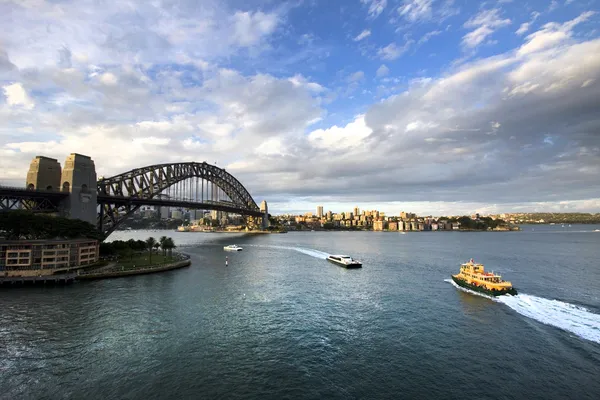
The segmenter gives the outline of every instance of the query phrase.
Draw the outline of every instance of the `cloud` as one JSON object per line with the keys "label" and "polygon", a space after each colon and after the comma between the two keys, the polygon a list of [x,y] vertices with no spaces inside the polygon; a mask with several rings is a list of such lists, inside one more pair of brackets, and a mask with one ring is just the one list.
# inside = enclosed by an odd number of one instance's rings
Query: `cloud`
{"label": "cloud", "polygon": [[362,71],[358,71],[353,73],[348,77],[348,81],[352,83],[358,82],[363,80],[364,78],[364,72]]}
{"label": "cloud", "polygon": [[204,0],[200,3],[188,0],[158,2],[149,6],[141,0],[131,0],[106,7],[102,2],[51,2],[41,1],[32,8],[21,2],[9,3],[3,6],[4,12],[0,12],[0,24],[5,32],[10,32],[10,40],[4,41],[4,49],[11,57],[11,63],[20,68],[38,68],[42,66],[56,66],[68,68],[82,64],[118,64],[161,63],[167,60],[175,61],[185,58],[191,61],[199,59],[208,62],[234,54],[239,51],[250,49],[257,55],[267,48],[266,44],[280,25],[286,11],[284,5],[269,11],[242,11],[229,8],[226,3],[215,0]]}
{"label": "cloud", "polygon": [[383,12],[387,5],[387,0],[361,0],[361,4],[369,5],[368,12],[369,17],[374,18],[376,18]]}
{"label": "cloud", "polygon": [[479,45],[490,35],[497,29],[509,25],[512,21],[509,19],[502,19],[500,16],[500,9],[491,9],[487,10],[484,10],[469,19],[464,25],[465,28],[475,28],[474,30],[463,36],[463,45],[469,48],[473,48]]}
{"label": "cloud", "polygon": [[377,70],[376,73],[376,77],[379,78],[387,76],[389,73],[389,69],[386,65],[382,64]]}
{"label": "cloud", "polygon": [[428,32],[421,37],[418,42],[419,45],[423,44],[427,42],[432,38],[436,36],[441,34],[442,32],[438,30],[436,30]]}
{"label": "cloud", "polygon": [[292,77],[288,79],[294,86],[299,87],[304,87],[308,89],[313,92],[317,93],[324,92],[326,88],[319,84],[315,82],[309,82],[306,78],[299,74],[297,74]]}
{"label": "cloud", "polygon": [[398,58],[407,51],[412,43],[409,39],[401,48],[394,42],[393,42],[382,48],[378,50],[377,54],[381,59],[388,60],[394,60]]}
{"label": "cloud", "polygon": [[3,87],[4,93],[7,99],[7,104],[14,107],[21,107],[25,109],[30,110],[34,108],[35,104],[23,87],[21,83],[14,83]]}
{"label": "cloud", "polygon": [[365,29],[358,35],[352,40],[357,41],[359,41],[366,38],[371,35],[371,31],[367,29]]}
{"label": "cloud", "polygon": [[412,22],[422,19],[425,20],[431,18],[432,12],[432,6],[433,0],[404,0],[402,5],[398,9],[398,13],[403,16],[408,20]]}
{"label": "cloud", "polygon": [[359,115],[354,120],[343,127],[333,126],[327,129],[320,129],[312,131],[308,136],[309,141],[315,148],[324,149],[334,152],[338,150],[347,150],[358,146],[362,144],[364,139],[368,137],[373,131],[365,125],[364,115]]}
{"label": "cloud", "polygon": [[232,17],[233,34],[232,39],[233,43],[239,46],[251,46],[257,44],[265,36],[267,36],[273,32],[278,24],[278,16],[274,13],[264,13],[260,11],[252,13],[253,12],[241,12],[237,11]]}
{"label": "cloud", "polygon": [[518,30],[514,32],[518,35],[522,35],[523,34],[529,30],[529,27],[530,23],[526,22],[527,23],[522,23],[518,29]]}
{"label": "cloud", "polygon": [[553,22],[545,24],[542,29],[529,35],[526,39],[527,41],[518,51],[520,55],[524,55],[530,53],[542,50],[559,44],[566,41],[571,37],[573,29],[579,24],[585,22],[596,13],[592,11],[587,11],[575,18],[562,24],[555,23]]}
{"label": "cloud", "polygon": [[[256,200],[267,199],[275,212],[321,202],[335,209],[349,203],[392,211],[401,209],[437,213],[483,210],[507,211],[528,208],[562,208],[572,210],[600,209],[597,180],[600,162],[600,121],[597,110],[600,103],[600,40],[584,28],[595,17],[587,12],[572,20],[549,23],[538,29],[531,23],[520,47],[458,64],[432,58],[418,58],[399,69],[382,60],[370,67],[357,61],[331,80],[339,48],[325,48],[323,57],[283,64],[277,56],[319,46],[322,40],[314,33],[301,38],[307,27],[291,25],[284,8],[236,11],[222,2],[205,0],[201,7],[193,1],[161,2],[145,7],[134,1],[116,4],[108,10],[93,2],[72,3],[40,2],[34,7],[11,3],[11,18],[0,12],[0,39],[0,182],[22,185],[30,160],[39,153],[62,160],[72,151],[92,156],[101,175],[110,176],[135,168],[164,162],[205,161],[224,166],[245,185]],[[397,60],[409,47],[436,35],[441,28],[401,42],[388,36],[381,46],[360,44],[383,60]],[[485,26],[494,31],[506,24],[499,13],[483,18],[483,10],[472,20],[471,32]],[[359,85],[366,91],[378,92],[374,103],[372,93],[334,100],[339,91]],[[431,20],[440,18],[434,3]],[[490,33],[477,44],[489,41]]]}

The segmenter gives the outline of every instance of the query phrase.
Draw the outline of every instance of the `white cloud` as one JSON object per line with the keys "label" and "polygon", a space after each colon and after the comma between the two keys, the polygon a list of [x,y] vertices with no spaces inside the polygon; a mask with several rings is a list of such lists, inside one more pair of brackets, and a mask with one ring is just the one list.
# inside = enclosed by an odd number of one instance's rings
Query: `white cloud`
{"label": "white cloud", "polygon": [[404,0],[403,4],[398,8],[398,13],[403,16],[408,20],[412,22],[419,20],[426,20],[431,18],[432,12],[432,6],[433,0]]}
{"label": "white cloud", "polygon": [[233,31],[232,39],[234,43],[240,46],[251,46],[257,44],[263,37],[272,33],[278,25],[278,16],[274,13],[264,13],[260,11],[254,12],[241,12],[237,11],[232,17]]}
{"label": "white cloud", "polygon": [[310,132],[308,139],[311,145],[317,148],[326,149],[334,153],[338,151],[345,150],[359,146],[373,131],[365,124],[364,115],[358,115],[355,120],[343,127],[333,126],[327,129],[320,129]]}
{"label": "white cloud", "polygon": [[442,32],[438,30],[436,30],[428,32],[419,39],[418,44],[423,44],[427,42],[432,38],[442,33]]}
{"label": "white cloud", "polygon": [[[329,104],[341,88],[326,88],[319,83],[331,66],[325,57],[301,58],[303,75],[282,65],[275,56],[290,51],[288,36],[279,42],[276,33],[285,16],[284,6],[275,13],[249,11],[240,17],[240,32],[251,32],[241,39],[231,23],[236,13],[218,1],[205,0],[202,14],[195,2],[161,3],[151,7],[135,7],[134,0],[104,10],[93,2],[66,8],[60,18],[50,12],[61,8],[46,2],[15,14],[15,22],[0,14],[1,33],[0,68],[5,84],[18,82],[22,92],[16,97],[0,90],[0,179],[14,179],[21,184],[31,158],[39,153],[63,160],[70,151],[88,154],[95,160],[99,175],[110,176],[139,166],[186,160],[205,161],[227,166],[258,200],[265,198],[273,205],[334,196],[367,205],[377,192],[377,208],[393,211],[399,197],[412,207],[457,210],[491,203],[516,208],[548,201],[555,205],[567,193],[568,206],[582,208],[600,205],[584,199],[597,198],[597,177],[600,160],[599,126],[595,104],[600,103],[600,39],[564,23],[546,26],[524,39],[524,46],[553,29],[567,34],[560,40],[547,40],[519,54],[519,49],[446,68],[434,61],[425,71],[408,70],[407,77],[390,77],[388,65],[379,65],[374,82],[385,88],[370,107],[366,104],[374,93],[354,91],[356,104],[366,110],[348,122],[346,104]],[[359,64],[339,75],[336,84],[355,87],[364,77]],[[379,58],[397,59],[413,42],[409,39],[401,49],[396,42],[379,50]],[[312,36],[293,42],[310,54],[322,39]],[[480,18],[470,31],[487,26],[496,31],[498,23]],[[276,14],[276,24],[259,22]],[[557,198],[555,182],[565,183]],[[431,203],[418,203],[426,191]],[[436,6],[431,8],[432,20],[439,16]],[[70,50],[58,53],[57,42]]]}
{"label": "white cloud", "polygon": [[595,82],[595,79],[589,79],[585,80],[582,84],[581,87],[584,88],[591,85]]}
{"label": "white cloud", "polygon": [[523,34],[529,30],[529,26],[531,24],[528,22],[525,23],[522,23],[518,29],[518,30],[514,32],[518,35],[522,35]]}
{"label": "white cloud", "polygon": [[7,97],[7,103],[11,106],[15,106],[22,107],[28,110],[32,110],[35,105],[34,101],[31,98],[27,93],[23,87],[22,84],[17,82],[13,84],[4,86],[3,88],[5,96]]}
{"label": "white cloud", "polygon": [[107,72],[102,74],[99,78],[102,83],[106,85],[112,86],[117,85],[118,81],[117,77],[113,74],[109,72]]}
{"label": "white cloud", "polygon": [[170,142],[170,138],[157,138],[159,137],[149,136],[151,137],[136,138],[131,141],[135,145],[141,145],[162,146],[166,145]]}
{"label": "white cloud", "polygon": [[359,41],[366,38],[371,35],[371,31],[367,29],[365,29],[358,35],[352,40],[357,41]]}
{"label": "white cloud", "polygon": [[407,51],[412,43],[412,41],[408,41],[400,48],[394,41],[388,45],[384,47],[379,49],[377,54],[381,58],[385,60],[394,60],[398,58]]}
{"label": "white cloud", "polygon": [[364,78],[364,72],[362,71],[356,71],[349,76],[348,79],[349,82],[354,83],[362,81]]}
{"label": "white cloud", "polygon": [[299,87],[305,87],[309,89],[309,90],[313,92],[318,93],[322,92],[326,90],[323,86],[315,82],[311,82],[309,81],[303,76],[299,74],[297,74],[292,77],[288,79],[294,86]]}
{"label": "white cloud", "polygon": [[368,13],[371,18],[375,18],[377,17],[383,12],[387,5],[387,0],[361,0],[361,3],[370,5],[369,6]]}
{"label": "white cloud", "polygon": [[386,65],[382,64],[377,70],[376,73],[376,77],[380,78],[388,75],[390,70],[389,69]]}
{"label": "white cloud", "polygon": [[592,11],[587,11],[575,18],[562,24],[560,24],[553,22],[545,24],[542,29],[527,36],[527,42],[519,48],[518,52],[520,55],[524,55],[542,50],[559,44],[566,41],[571,37],[573,29],[579,24],[587,20],[596,13]]}
{"label": "white cloud", "polygon": [[487,10],[484,10],[469,19],[464,25],[465,28],[475,28],[474,30],[463,36],[463,43],[466,47],[473,48],[479,45],[490,35],[497,29],[510,24],[512,20],[500,18],[500,9],[491,9]]}

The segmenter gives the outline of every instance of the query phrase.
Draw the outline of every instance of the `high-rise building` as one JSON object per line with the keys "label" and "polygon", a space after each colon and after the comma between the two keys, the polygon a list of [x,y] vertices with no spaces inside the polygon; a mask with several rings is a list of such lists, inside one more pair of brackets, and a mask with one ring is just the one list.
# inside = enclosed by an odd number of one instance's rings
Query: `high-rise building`
{"label": "high-rise building", "polygon": [[322,218],[323,216],[323,206],[317,206],[317,217]]}
{"label": "high-rise building", "polygon": [[359,207],[357,206],[355,207],[354,208],[354,216],[358,216],[360,213]]}

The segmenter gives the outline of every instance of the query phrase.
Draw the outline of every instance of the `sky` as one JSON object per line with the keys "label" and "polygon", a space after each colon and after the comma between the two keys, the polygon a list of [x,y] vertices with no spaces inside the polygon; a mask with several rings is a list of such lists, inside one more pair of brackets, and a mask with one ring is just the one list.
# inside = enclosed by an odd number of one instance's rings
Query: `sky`
{"label": "sky", "polygon": [[336,212],[376,208],[390,215],[405,211],[428,215],[546,211],[567,212],[600,212],[600,1],[586,0],[286,0],[153,0],[0,0],[0,184],[23,186],[30,161],[39,154],[63,161],[71,152],[92,156],[99,176],[107,177],[148,165],[188,161],[215,163],[237,177],[258,203],[267,200],[271,214],[315,212],[317,204]]}

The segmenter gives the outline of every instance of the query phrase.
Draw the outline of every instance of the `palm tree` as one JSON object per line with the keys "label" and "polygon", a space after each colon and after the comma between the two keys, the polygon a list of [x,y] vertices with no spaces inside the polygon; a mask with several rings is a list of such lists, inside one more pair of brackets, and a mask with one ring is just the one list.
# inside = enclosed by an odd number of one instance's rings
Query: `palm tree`
{"label": "palm tree", "polygon": [[151,256],[152,258],[152,252],[156,243],[157,243],[155,239],[152,237],[150,237],[146,239],[146,245],[149,251],[149,258],[150,264],[152,261]]}
{"label": "palm tree", "polygon": [[156,242],[154,245],[155,250],[158,252],[158,250],[160,247],[161,246],[159,242]]}
{"label": "palm tree", "polygon": [[167,248],[168,248],[167,243],[168,238],[165,236],[161,236],[159,240],[160,246],[161,247],[163,252],[163,256],[166,256],[166,252]]}
{"label": "palm tree", "polygon": [[172,249],[176,247],[176,246],[173,239],[169,237],[166,242],[168,253],[169,251],[169,256],[172,257]]}

